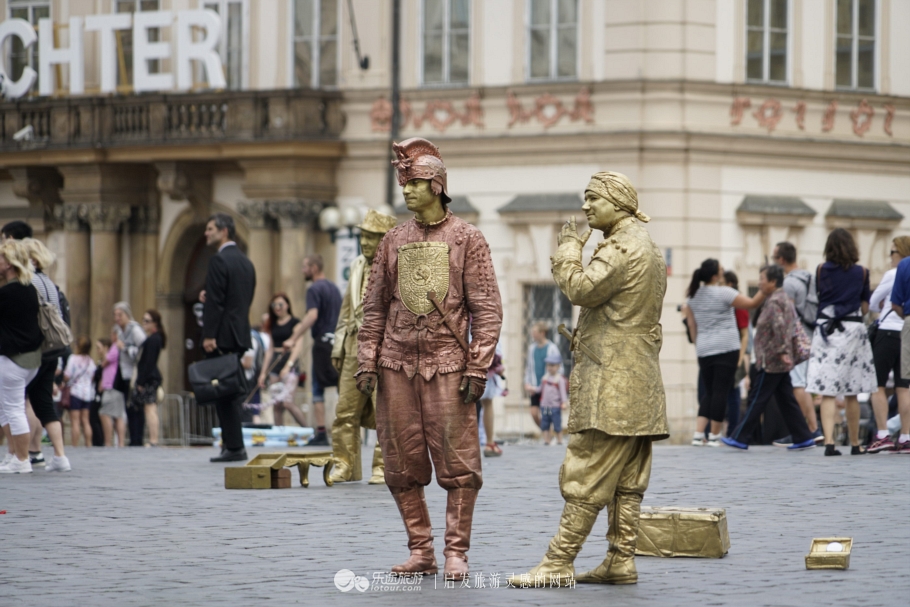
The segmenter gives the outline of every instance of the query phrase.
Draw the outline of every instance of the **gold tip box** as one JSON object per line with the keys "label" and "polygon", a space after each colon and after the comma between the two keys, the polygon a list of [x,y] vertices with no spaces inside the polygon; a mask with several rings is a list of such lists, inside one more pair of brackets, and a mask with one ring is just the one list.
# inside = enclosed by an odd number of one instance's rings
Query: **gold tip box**
{"label": "gold tip box", "polygon": [[641,507],[640,528],[637,542],[636,555],[647,556],[671,557],[723,558],[729,550],[730,544],[725,509],[719,508],[670,507]]}
{"label": "gold tip box", "polygon": [[810,552],[805,558],[807,570],[816,570],[835,569],[844,570],[848,569],[852,547],[852,538],[838,537],[830,538],[814,538],[810,547]]}

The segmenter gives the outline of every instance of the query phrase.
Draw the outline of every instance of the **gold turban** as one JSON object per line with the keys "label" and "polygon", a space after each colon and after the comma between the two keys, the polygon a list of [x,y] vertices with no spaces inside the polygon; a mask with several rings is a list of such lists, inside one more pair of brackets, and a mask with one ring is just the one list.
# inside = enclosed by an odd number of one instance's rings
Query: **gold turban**
{"label": "gold turban", "polygon": [[600,172],[593,175],[587,189],[634,216],[639,220],[646,223],[650,221],[649,216],[638,210],[638,203],[637,192],[625,175],[614,172]]}

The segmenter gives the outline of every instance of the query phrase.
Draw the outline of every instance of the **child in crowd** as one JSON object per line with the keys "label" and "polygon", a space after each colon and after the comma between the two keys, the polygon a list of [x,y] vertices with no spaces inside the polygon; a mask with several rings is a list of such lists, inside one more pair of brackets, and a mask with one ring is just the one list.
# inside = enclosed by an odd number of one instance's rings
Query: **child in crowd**
{"label": "child in crowd", "polygon": [[562,445],[562,411],[566,406],[568,400],[566,379],[562,373],[562,357],[558,354],[548,356],[545,360],[547,373],[540,383],[540,401],[541,421],[540,426],[543,433],[543,440],[545,445],[551,445],[550,429],[551,425],[558,444]]}

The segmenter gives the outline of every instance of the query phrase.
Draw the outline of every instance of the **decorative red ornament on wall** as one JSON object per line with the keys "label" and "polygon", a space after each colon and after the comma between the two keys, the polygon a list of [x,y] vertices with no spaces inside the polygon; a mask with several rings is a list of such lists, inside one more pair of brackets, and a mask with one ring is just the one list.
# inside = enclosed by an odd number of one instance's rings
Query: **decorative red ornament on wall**
{"label": "decorative red ornament on wall", "polygon": [[890,104],[885,104],[884,107],[886,113],[884,121],[884,132],[889,136],[893,136],[892,129],[892,123],[894,118],[895,112],[895,107]]}
{"label": "decorative red ornament on wall", "polygon": [[872,106],[868,104],[867,99],[862,99],[858,106],[850,114],[853,126],[853,132],[858,136],[862,137],[871,127],[874,110]]}
{"label": "decorative red ornament on wall", "polygon": [[822,130],[826,132],[833,130],[836,114],[837,105],[837,100],[832,100],[826,109],[822,119]]}
{"label": "decorative red ornament on wall", "polygon": [[767,129],[769,133],[775,129],[783,114],[781,103],[777,100],[772,98],[764,101],[753,113],[760,126]]}
{"label": "decorative red ornament on wall", "polygon": [[797,127],[801,130],[805,130],[805,120],[806,104],[802,101],[798,101],[794,107],[792,111],[796,113],[796,121]]}
{"label": "decorative red ornament on wall", "polygon": [[737,97],[733,99],[730,111],[731,125],[735,126],[740,124],[745,110],[751,106],[751,102],[749,98],[743,97]]}

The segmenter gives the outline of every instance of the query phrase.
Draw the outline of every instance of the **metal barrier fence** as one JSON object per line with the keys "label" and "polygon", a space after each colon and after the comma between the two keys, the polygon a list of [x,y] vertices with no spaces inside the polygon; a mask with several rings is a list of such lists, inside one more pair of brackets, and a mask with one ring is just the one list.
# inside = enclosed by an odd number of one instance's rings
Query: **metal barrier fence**
{"label": "metal barrier fence", "polygon": [[167,394],[163,402],[159,404],[159,444],[174,446],[209,446],[213,445],[212,429],[219,426],[217,414],[214,406],[198,406],[192,393],[185,392],[180,394]]}

